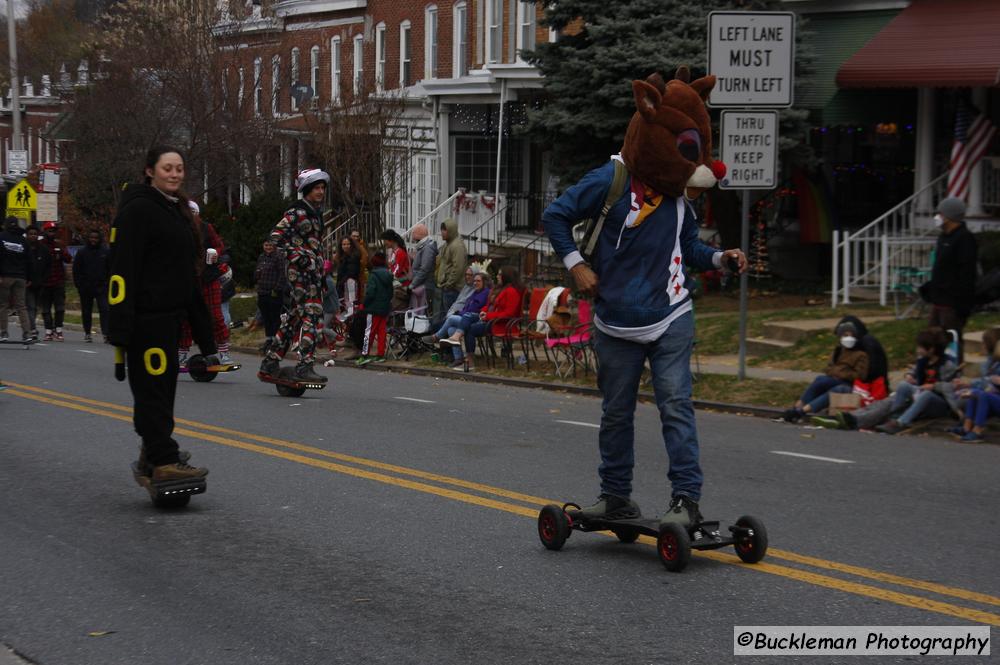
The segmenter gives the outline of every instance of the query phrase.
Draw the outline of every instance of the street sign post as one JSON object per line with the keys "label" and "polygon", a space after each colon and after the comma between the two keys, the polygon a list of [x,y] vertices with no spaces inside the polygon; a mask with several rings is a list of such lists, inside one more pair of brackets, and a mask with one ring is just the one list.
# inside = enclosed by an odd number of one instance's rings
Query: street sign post
{"label": "street sign post", "polygon": [[727,174],[720,183],[720,189],[771,189],[776,186],[778,154],[778,111],[763,111],[725,110],[721,112],[720,129],[720,158],[727,166]]}
{"label": "street sign post", "polygon": [[8,174],[17,175],[26,175],[28,171],[28,154],[26,150],[9,150],[7,153],[7,159],[6,170]]}
{"label": "street sign post", "polygon": [[793,102],[795,38],[794,34],[795,16],[792,12],[752,12],[731,11],[727,12],[710,12],[708,20],[709,39],[708,72],[718,77],[709,99],[709,105],[715,107],[788,108]]}
{"label": "street sign post", "polygon": [[[718,78],[707,103],[713,107],[743,108],[741,111],[723,111],[720,129],[720,156],[728,171],[719,188],[742,190],[741,249],[749,257],[750,190],[755,189],[773,189],[777,183],[778,120],[776,111],[760,111],[747,108],[789,108],[793,102],[795,38],[795,14],[790,12],[723,11],[710,13],[708,19],[708,72]],[[747,272],[740,277],[739,379],[745,379],[749,281]]]}

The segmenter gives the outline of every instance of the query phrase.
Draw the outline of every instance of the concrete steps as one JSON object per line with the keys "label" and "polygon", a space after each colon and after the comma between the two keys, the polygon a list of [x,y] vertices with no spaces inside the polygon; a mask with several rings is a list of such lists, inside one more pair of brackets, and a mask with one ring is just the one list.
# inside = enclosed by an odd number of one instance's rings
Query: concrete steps
{"label": "concrete steps", "polygon": [[[812,319],[792,321],[774,321],[765,324],[763,329],[764,335],[758,338],[748,339],[747,344],[748,353],[755,355],[761,355],[790,348],[799,341],[823,332],[833,331],[841,318],[832,318]],[[866,325],[881,321],[890,321],[894,318],[890,316],[878,316],[863,319]]]}

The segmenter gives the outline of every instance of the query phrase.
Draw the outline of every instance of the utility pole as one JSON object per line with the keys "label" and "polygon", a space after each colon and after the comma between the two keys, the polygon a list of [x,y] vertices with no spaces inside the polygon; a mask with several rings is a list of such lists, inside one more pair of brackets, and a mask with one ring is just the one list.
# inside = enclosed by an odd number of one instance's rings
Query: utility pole
{"label": "utility pole", "polygon": [[17,62],[16,27],[15,19],[14,0],[7,0],[7,14],[11,87],[12,117],[12,150],[22,150],[22,145],[20,106],[20,81]]}

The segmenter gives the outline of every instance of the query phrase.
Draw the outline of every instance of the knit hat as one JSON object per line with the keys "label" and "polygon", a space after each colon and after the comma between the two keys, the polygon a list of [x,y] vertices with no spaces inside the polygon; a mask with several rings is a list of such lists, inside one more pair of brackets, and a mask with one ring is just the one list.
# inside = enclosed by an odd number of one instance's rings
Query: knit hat
{"label": "knit hat", "polygon": [[320,169],[307,169],[300,171],[295,181],[295,185],[297,190],[302,196],[306,196],[315,184],[323,181],[329,188],[330,179],[329,175]]}
{"label": "knit hat", "polygon": [[200,208],[198,204],[193,200],[189,200],[188,203],[191,212],[195,215],[200,215]]}
{"label": "knit hat", "polygon": [[58,228],[57,227],[57,223],[53,221],[48,221],[43,224],[43,230],[54,229]]}
{"label": "knit hat", "polygon": [[966,204],[962,199],[955,197],[949,197],[944,199],[938,204],[937,211],[942,217],[955,222],[963,222],[966,212]]}
{"label": "knit hat", "polygon": [[386,266],[386,256],[384,252],[378,251],[371,257],[370,261],[371,267],[382,267]]}

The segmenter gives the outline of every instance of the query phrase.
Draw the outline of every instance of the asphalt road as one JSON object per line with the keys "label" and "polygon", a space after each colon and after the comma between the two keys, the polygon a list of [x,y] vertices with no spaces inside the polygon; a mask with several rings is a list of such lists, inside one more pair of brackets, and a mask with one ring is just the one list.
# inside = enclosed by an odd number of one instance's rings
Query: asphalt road
{"label": "asphalt road", "polygon": [[[1000,625],[999,446],[967,446],[938,439],[809,430],[748,417],[703,413],[698,416],[706,483],[701,512],[730,523],[743,513],[759,516],[769,529],[771,552],[761,565],[743,566],[730,550],[696,556],[684,573],[667,573],[648,542],[625,545],[601,534],[574,534],[561,552],[548,552],[538,542],[534,515],[546,501],[590,502],[596,495],[598,400],[589,397],[342,368],[320,369],[331,378],[327,389],[289,400],[255,379],[256,361],[207,385],[181,377],[177,402],[178,439],[210,473],[209,490],[181,512],[157,512],[128,472],[136,450],[127,385],[113,380],[111,348],[80,343],[72,332],[69,341],[32,348],[0,347],[0,378],[11,387],[0,395],[0,642],[40,665],[423,663],[681,663],[774,662],[765,658],[733,658],[734,625]],[[636,498],[647,514],[659,514],[670,498],[656,408],[641,404],[637,416]],[[837,659],[805,658],[800,662],[843,662]]]}

